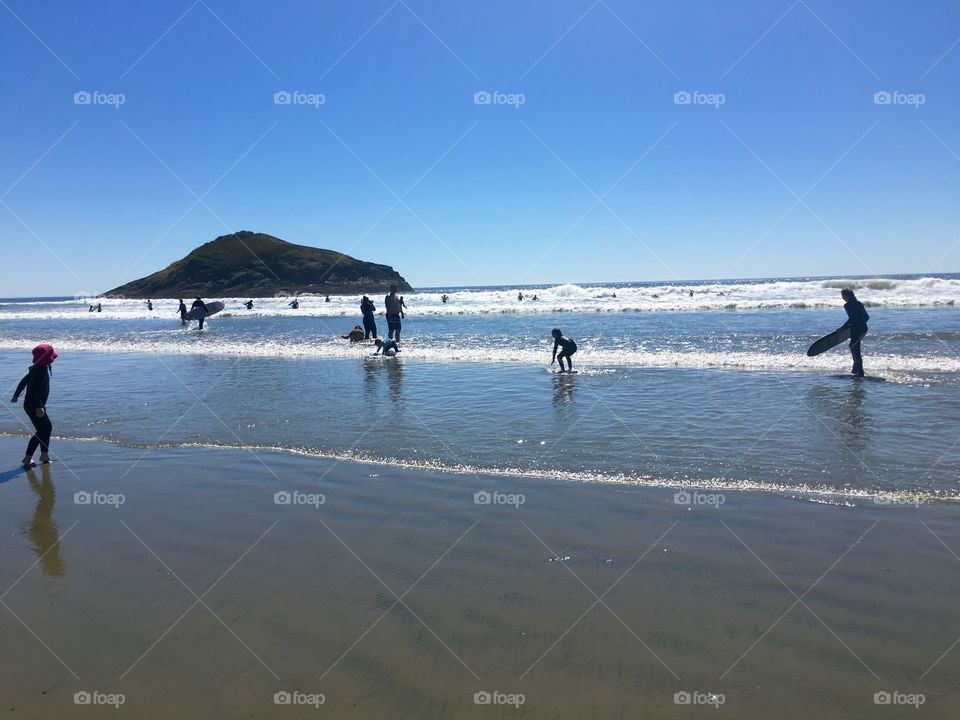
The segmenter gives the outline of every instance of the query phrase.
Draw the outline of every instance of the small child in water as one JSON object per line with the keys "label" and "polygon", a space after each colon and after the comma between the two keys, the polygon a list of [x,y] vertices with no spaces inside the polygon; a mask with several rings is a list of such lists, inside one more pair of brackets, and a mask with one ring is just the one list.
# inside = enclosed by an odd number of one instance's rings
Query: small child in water
{"label": "small child in water", "polygon": [[11,402],[16,402],[22,393],[26,391],[23,407],[35,429],[35,434],[30,438],[22,464],[28,469],[34,466],[33,455],[39,445],[41,452],[40,461],[45,464],[50,462],[49,443],[52,431],[52,424],[46,410],[50,387],[51,366],[58,355],[52,346],[44,343],[36,346],[32,351],[33,363],[15,390]]}
{"label": "small child in water", "polygon": [[375,340],[377,351],[373,354],[378,355],[382,352],[385,357],[395,355],[401,351],[397,343],[393,340],[388,338],[383,340],[379,338]]}
{"label": "small child in water", "polygon": [[[568,372],[572,372],[572,356],[577,350],[577,344],[573,339],[563,336],[560,328],[554,328],[551,333],[554,339],[553,355],[551,361],[551,365],[559,358],[560,372],[564,372],[564,358],[566,358],[568,366]],[[562,350],[558,355],[558,349]]]}

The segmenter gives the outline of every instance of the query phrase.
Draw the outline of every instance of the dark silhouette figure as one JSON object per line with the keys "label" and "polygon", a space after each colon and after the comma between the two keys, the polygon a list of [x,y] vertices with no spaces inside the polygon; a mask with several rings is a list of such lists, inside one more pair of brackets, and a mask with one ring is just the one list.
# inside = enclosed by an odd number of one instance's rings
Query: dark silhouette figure
{"label": "dark silhouette figure", "polygon": [[869,316],[863,304],[856,297],[852,289],[846,288],[841,291],[841,295],[845,302],[844,307],[849,319],[841,328],[850,327],[850,337],[849,346],[853,362],[852,375],[859,377],[864,376],[861,342],[868,330],[867,324]]}
{"label": "dark silhouette figure", "polygon": [[52,346],[44,343],[36,346],[33,350],[33,364],[18,385],[10,402],[16,402],[21,394],[26,391],[23,407],[35,429],[35,434],[30,438],[22,464],[28,469],[34,466],[33,456],[39,445],[41,452],[41,463],[50,463],[49,443],[52,432],[52,424],[46,410],[46,403],[49,397],[51,366],[58,355]]}
{"label": "dark silhouette figure", "polygon": [[182,325],[186,325],[188,321],[187,318],[188,310],[185,304],[183,299],[180,299],[178,311],[180,316]]}
{"label": "dark silhouette figure", "polygon": [[375,316],[376,308],[374,304],[367,295],[363,295],[360,307],[362,315],[365,334],[365,340],[371,337],[378,338]]}
{"label": "dark silhouette figure", "polygon": [[191,307],[191,311],[197,308],[203,308],[203,314],[198,318],[199,322],[198,329],[202,330],[204,325],[205,318],[207,313],[207,309],[205,304],[202,299],[203,298],[198,297],[193,303]]}
{"label": "dark silhouette figure", "polygon": [[[554,339],[554,344],[551,362],[551,366],[555,361],[559,360],[560,372],[564,372],[564,359],[566,359],[568,365],[567,372],[573,372],[572,360],[572,356],[577,350],[577,344],[573,339],[563,336],[560,328],[554,328],[551,333]],[[559,355],[557,350],[560,349]]]}

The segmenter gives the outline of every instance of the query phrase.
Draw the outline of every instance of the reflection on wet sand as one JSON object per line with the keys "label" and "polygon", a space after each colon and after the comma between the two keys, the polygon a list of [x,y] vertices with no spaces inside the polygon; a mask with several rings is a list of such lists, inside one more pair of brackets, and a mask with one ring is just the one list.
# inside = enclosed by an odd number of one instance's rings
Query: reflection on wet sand
{"label": "reflection on wet sand", "polygon": [[55,504],[56,492],[51,476],[51,469],[49,465],[41,465],[41,477],[39,481],[34,470],[28,470],[26,474],[29,484],[37,496],[37,503],[29,526],[26,531],[35,551],[39,557],[39,564],[46,575],[54,579],[63,577],[66,573],[67,568],[61,552],[59,529],[53,514]]}

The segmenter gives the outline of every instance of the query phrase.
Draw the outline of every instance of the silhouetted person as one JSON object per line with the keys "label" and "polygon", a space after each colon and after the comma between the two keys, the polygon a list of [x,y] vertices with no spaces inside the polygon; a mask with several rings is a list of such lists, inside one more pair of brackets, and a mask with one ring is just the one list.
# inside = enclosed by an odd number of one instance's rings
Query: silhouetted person
{"label": "silhouetted person", "polygon": [[33,456],[38,446],[41,450],[40,463],[50,463],[49,443],[52,432],[52,424],[46,412],[46,403],[48,399],[50,388],[51,365],[58,356],[53,347],[44,343],[36,346],[32,351],[33,363],[15,390],[11,402],[16,402],[21,394],[26,391],[23,407],[35,429],[34,435],[30,438],[22,463],[25,468],[34,467]]}
{"label": "silhouetted person", "polygon": [[524,299],[524,295],[523,297],[522,292],[518,292],[517,300],[519,301],[523,301]]}
{"label": "silhouetted person", "polygon": [[368,296],[364,295],[361,300],[360,309],[362,315],[365,334],[365,339],[378,337],[375,316],[376,308],[374,304]]}
{"label": "silhouetted person", "polygon": [[849,319],[841,328],[850,327],[850,336],[849,347],[853,361],[852,374],[858,377],[864,377],[863,362],[861,351],[861,342],[868,330],[867,324],[869,316],[864,306],[856,297],[853,290],[849,288],[841,290],[841,295],[845,302],[844,307]]}
{"label": "silhouetted person", "polygon": [[152,301],[151,300],[147,300],[146,302],[148,309],[148,311],[152,311],[153,309]]}
{"label": "silhouetted person", "polygon": [[198,329],[202,330],[204,325],[204,321],[207,314],[207,309],[205,304],[199,296],[193,303],[191,307],[191,312],[195,309],[202,308],[203,312],[199,318],[199,324]]}
{"label": "silhouetted person", "polygon": [[293,309],[299,309],[300,305],[298,300],[296,299],[287,304]]}
{"label": "silhouetted person", "polygon": [[245,305],[246,309],[251,310],[254,308],[254,304],[252,300],[248,300],[244,305]]}
{"label": "silhouetted person", "polygon": [[402,328],[401,321],[405,316],[403,309],[405,305],[402,298],[397,296],[397,289],[396,285],[390,285],[390,292],[385,298],[384,302],[388,327],[388,338],[393,339],[399,342]]}
{"label": "silhouetted person", "polygon": [[183,299],[179,299],[179,305],[178,312],[181,319],[182,325],[186,325],[188,321],[187,318],[188,310],[185,304]]}
{"label": "silhouetted person", "polygon": [[[551,366],[555,361],[559,360],[560,372],[564,372],[564,357],[567,361],[568,367],[568,371],[572,373],[572,356],[577,350],[576,342],[570,338],[563,336],[560,328],[554,328],[551,333],[554,339],[553,355],[551,361]],[[560,351],[558,355],[558,348]]]}

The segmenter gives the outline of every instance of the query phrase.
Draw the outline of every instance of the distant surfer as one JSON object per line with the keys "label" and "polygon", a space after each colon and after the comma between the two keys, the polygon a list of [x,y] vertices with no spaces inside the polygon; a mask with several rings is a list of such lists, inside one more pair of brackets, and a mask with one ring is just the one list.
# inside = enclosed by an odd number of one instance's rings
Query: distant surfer
{"label": "distant surfer", "polygon": [[198,297],[192,304],[191,308],[191,312],[194,310],[199,308],[202,309],[203,313],[198,319],[199,323],[198,329],[202,330],[204,325],[205,318],[208,313],[206,306],[202,298]]}
{"label": "distant surfer", "polygon": [[522,292],[518,292],[517,300],[521,302],[524,300],[524,296],[523,296]]}
{"label": "distant surfer", "polygon": [[376,309],[375,305],[369,297],[364,294],[360,304],[360,309],[363,319],[364,337],[368,340],[371,336],[376,339],[378,337],[375,316]]}
{"label": "distant surfer", "polygon": [[537,295],[536,294],[532,297],[532,301],[539,301],[539,299]]}
{"label": "distant surfer", "polygon": [[390,285],[390,292],[385,298],[384,302],[388,327],[388,338],[393,339],[399,342],[401,333],[401,321],[405,316],[403,309],[405,306],[402,297],[397,296],[397,285]]}
{"label": "distant surfer", "polygon": [[299,309],[300,305],[298,299],[295,299],[289,303],[288,302],[288,306],[295,310]]}
{"label": "distant surfer", "polygon": [[397,343],[393,340],[388,338],[389,339],[377,339],[375,342],[377,346],[377,351],[373,354],[378,355],[382,352],[385,357],[394,356],[401,351]]}
{"label": "distant surfer", "polygon": [[95,305],[91,305],[89,309],[89,312],[102,312],[102,305],[103,304],[99,303]]}
{"label": "distant surfer", "polygon": [[246,309],[251,310],[254,308],[254,304],[252,300],[252,299],[244,303]]}
{"label": "distant surfer", "polygon": [[[567,361],[568,367],[568,372],[572,372],[572,356],[577,350],[577,343],[572,339],[564,336],[559,328],[554,328],[551,333],[554,339],[554,344],[551,365],[559,359],[560,373],[564,372],[564,357]],[[560,351],[558,355],[558,348]]]}
{"label": "distant surfer", "polygon": [[441,296],[441,300],[443,304],[446,304],[448,302],[449,298],[446,294],[444,294]]}
{"label": "distant surfer", "polygon": [[153,309],[152,301],[148,299],[146,302],[148,309],[148,311],[152,311]]}
{"label": "distant surfer", "polygon": [[364,340],[364,331],[358,324],[346,335],[342,336],[343,339],[347,339],[351,342],[359,342]]}
{"label": "distant surfer", "polygon": [[188,311],[183,299],[180,299],[178,311],[181,319],[182,325],[186,325],[188,321],[187,317]]}
{"label": "distant surfer", "polygon": [[30,438],[22,464],[28,469],[34,466],[33,455],[39,445],[41,452],[40,459],[41,463],[50,463],[49,444],[52,431],[52,424],[46,411],[46,403],[48,399],[50,387],[51,366],[58,355],[52,346],[44,343],[36,346],[32,351],[33,363],[15,390],[11,402],[16,402],[21,394],[26,390],[23,407],[35,429],[35,434]]}
{"label": "distant surfer", "polygon": [[869,316],[862,302],[857,299],[852,289],[844,288],[840,293],[845,302],[844,308],[849,319],[840,329],[849,327],[850,331],[849,347],[853,361],[852,374],[858,377],[864,377],[863,362],[861,351],[861,342],[868,330],[867,324]]}
{"label": "distant surfer", "polygon": [[331,299],[329,295],[328,294],[325,298],[325,302],[328,303],[332,302],[331,301]]}

